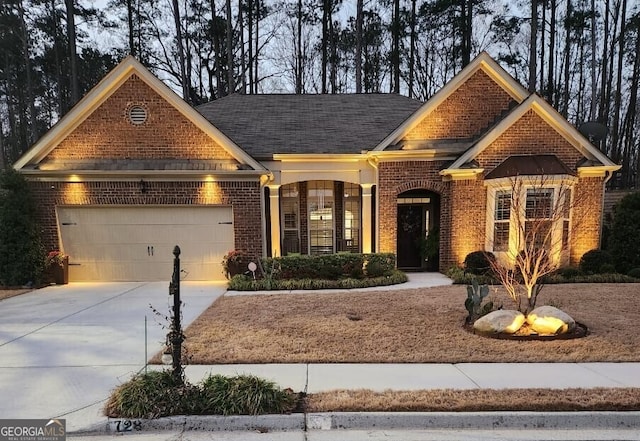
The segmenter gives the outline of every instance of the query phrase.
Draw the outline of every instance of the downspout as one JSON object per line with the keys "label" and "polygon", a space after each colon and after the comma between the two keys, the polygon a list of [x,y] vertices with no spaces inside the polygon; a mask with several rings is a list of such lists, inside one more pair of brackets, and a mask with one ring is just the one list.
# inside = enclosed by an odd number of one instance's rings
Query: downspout
{"label": "downspout", "polygon": [[598,248],[601,249],[602,247],[603,232],[604,222],[604,215],[606,187],[607,182],[613,177],[614,171],[612,170],[607,170],[605,173],[605,178],[603,182],[603,186],[601,206],[601,218],[599,228],[599,241]]}
{"label": "downspout", "polygon": [[269,173],[260,176],[260,206],[261,216],[262,244],[262,256],[265,257],[267,256],[267,235],[266,220],[267,222],[266,213],[266,205],[265,198],[264,189],[269,183],[274,181],[275,178],[273,172],[267,172]]}

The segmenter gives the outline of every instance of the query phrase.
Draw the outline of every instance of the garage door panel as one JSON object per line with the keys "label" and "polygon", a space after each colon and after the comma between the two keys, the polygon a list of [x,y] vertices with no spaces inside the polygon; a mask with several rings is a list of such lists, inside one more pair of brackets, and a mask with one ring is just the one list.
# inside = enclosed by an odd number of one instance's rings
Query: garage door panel
{"label": "garage door panel", "polygon": [[181,266],[185,270],[183,274],[190,280],[211,280],[223,278],[221,262],[224,254],[233,248],[233,226],[228,224],[232,216],[231,207],[58,207],[59,228],[64,252],[70,256],[70,281],[108,280],[120,281],[170,280],[173,266],[173,250],[176,244],[181,247]]}

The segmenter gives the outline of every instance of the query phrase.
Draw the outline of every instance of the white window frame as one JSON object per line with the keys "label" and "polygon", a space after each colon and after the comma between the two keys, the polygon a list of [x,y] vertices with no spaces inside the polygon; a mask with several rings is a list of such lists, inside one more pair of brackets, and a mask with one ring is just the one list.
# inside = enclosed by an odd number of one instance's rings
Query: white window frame
{"label": "white window frame", "polygon": [[[551,240],[552,248],[548,251],[557,264],[565,264],[568,260],[571,246],[573,207],[573,201],[577,179],[569,175],[558,175],[553,177],[542,177],[538,176],[511,178],[503,178],[486,181],[487,195],[485,242],[485,250],[493,253],[501,262],[513,264],[515,258],[521,250],[524,238],[518,227],[518,219],[524,222],[526,218],[526,205],[527,191],[549,189],[553,191],[553,207],[560,202],[563,207],[565,202],[557,199],[570,196],[568,219],[564,214],[553,222]],[[514,203],[513,194],[510,210],[509,243],[507,251],[494,251],[494,240],[495,214],[497,195],[504,192],[513,193],[514,189],[520,191],[515,197],[519,198],[518,203]],[[569,220],[568,246],[564,249],[562,239],[564,222]],[[514,186],[514,179],[520,180],[519,184]]]}

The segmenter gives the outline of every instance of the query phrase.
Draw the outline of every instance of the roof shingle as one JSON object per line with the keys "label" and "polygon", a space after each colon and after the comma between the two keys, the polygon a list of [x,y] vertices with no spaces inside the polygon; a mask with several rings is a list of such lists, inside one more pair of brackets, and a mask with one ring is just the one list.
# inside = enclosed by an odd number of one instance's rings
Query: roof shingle
{"label": "roof shingle", "polygon": [[201,105],[195,109],[251,156],[259,160],[271,159],[275,153],[318,154],[350,154],[372,149],[418,109],[423,103],[395,94],[364,94],[308,95],[278,94],[248,95],[235,94]]}

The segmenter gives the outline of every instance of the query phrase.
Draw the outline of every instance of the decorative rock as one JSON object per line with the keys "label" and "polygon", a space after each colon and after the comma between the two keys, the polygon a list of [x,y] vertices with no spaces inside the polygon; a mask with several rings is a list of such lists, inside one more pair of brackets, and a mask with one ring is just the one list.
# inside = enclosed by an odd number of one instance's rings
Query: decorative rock
{"label": "decorative rock", "polygon": [[525,321],[525,316],[520,312],[512,310],[497,310],[499,311],[494,311],[476,320],[473,326],[475,331],[482,333],[503,333],[512,334],[519,330]]}
{"label": "decorative rock", "polygon": [[531,327],[531,329],[539,334],[563,334],[571,331],[575,328],[576,324],[574,319],[560,309],[550,306],[542,306],[535,309],[527,316],[526,321]]}

